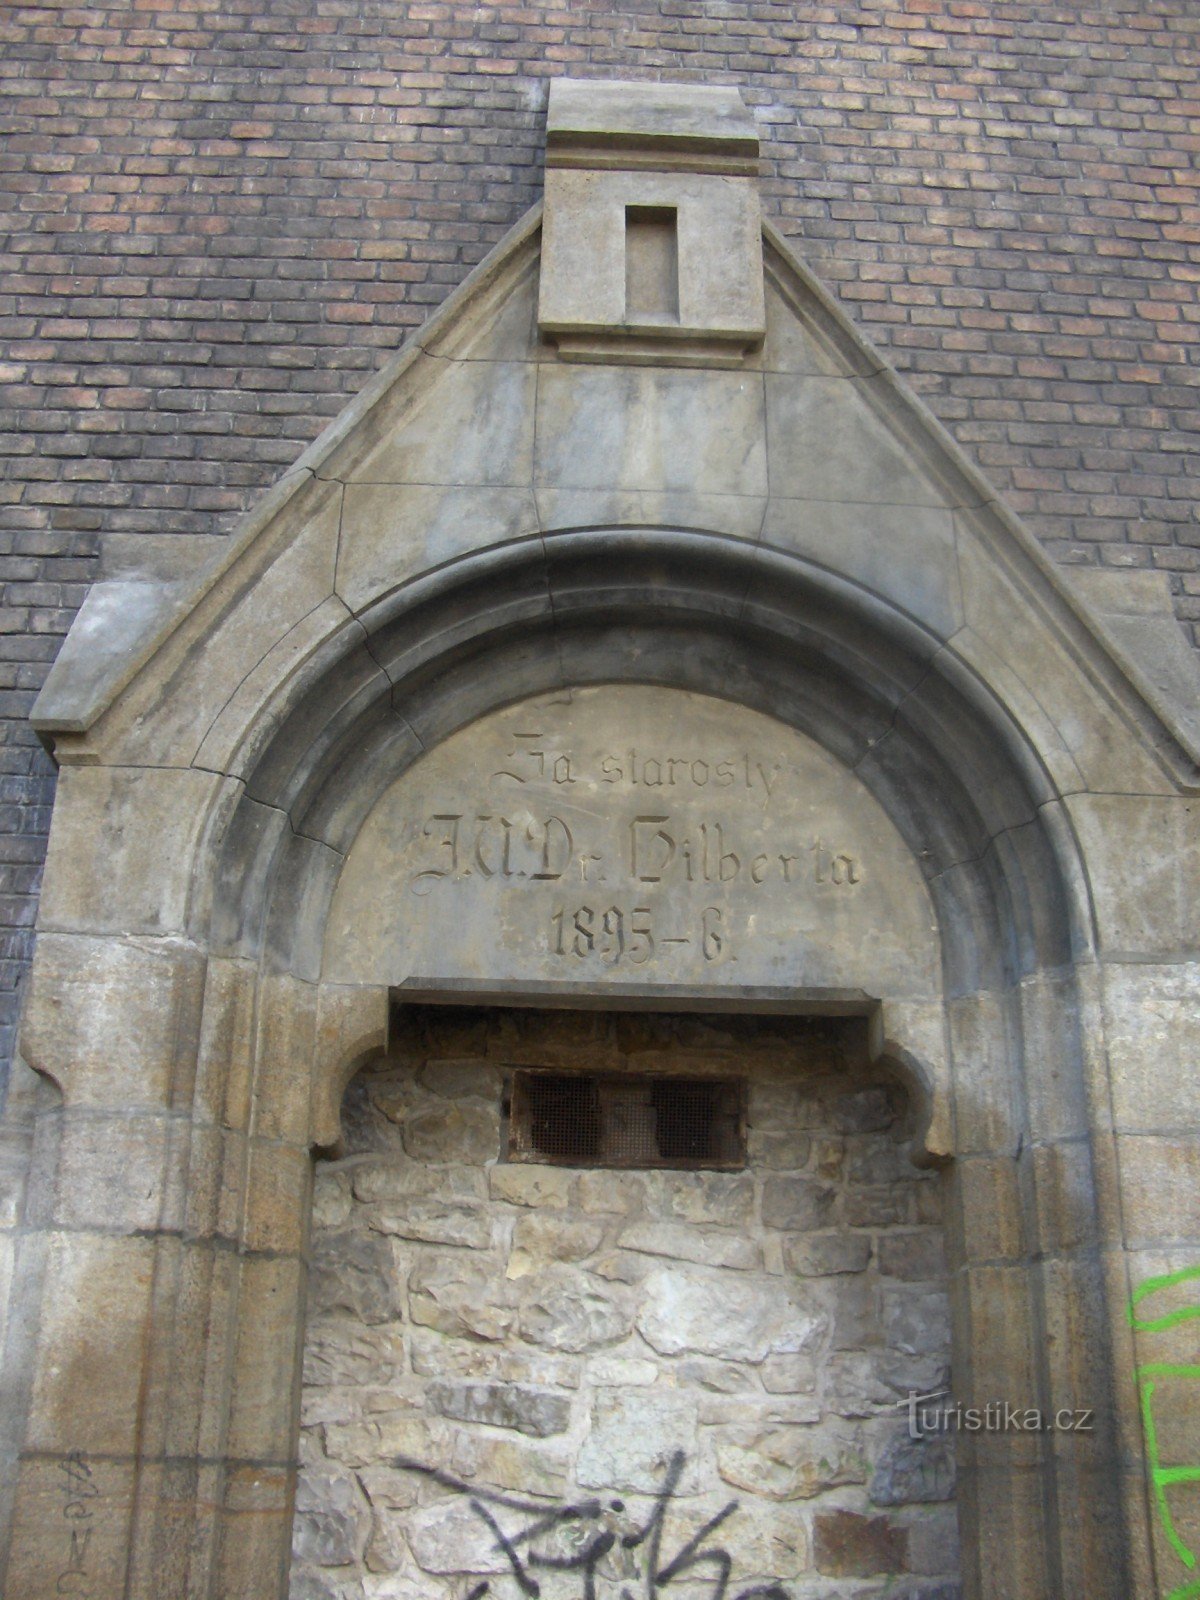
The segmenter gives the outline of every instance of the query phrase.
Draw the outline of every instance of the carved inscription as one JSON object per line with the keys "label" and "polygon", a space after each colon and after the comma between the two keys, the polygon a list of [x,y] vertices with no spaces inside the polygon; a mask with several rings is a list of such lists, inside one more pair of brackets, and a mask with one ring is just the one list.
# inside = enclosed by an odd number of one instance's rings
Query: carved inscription
{"label": "carved inscription", "polygon": [[[597,762],[599,783],[620,788],[746,790],[768,799],[785,766],[779,761],[764,762],[745,752],[714,761],[710,755],[676,755],[650,754],[633,747],[623,754],[601,753]],[[505,764],[491,775],[521,785],[540,780],[568,786],[581,780],[581,764],[572,751],[541,747],[550,743],[542,733],[513,731],[514,744]]]}
{"label": "carved inscription", "polygon": [[428,894],[439,880],[463,881],[473,876],[504,881],[553,882],[563,877],[570,867],[575,847],[571,829],[561,817],[550,816],[537,820],[515,820],[489,812],[472,815],[445,810],[428,817],[421,836],[430,842],[431,865],[417,872],[410,882],[414,894]]}
{"label": "carved inscription", "polygon": [[601,910],[585,903],[572,909],[556,906],[551,915],[551,949],[556,956],[569,955],[581,959],[596,955],[614,966],[625,960],[635,966],[643,965],[654,957],[658,946],[678,946],[696,943],[705,961],[717,961],[726,950],[725,916],[721,906],[705,906],[691,934],[656,934],[654,910],[648,906],[628,907],[613,905]]}
{"label": "carved inscription", "polygon": [[631,882],[656,885],[675,878],[689,883],[726,884],[741,880],[756,888],[772,879],[785,884],[811,884],[853,889],[863,880],[860,860],[846,850],[834,850],[819,837],[785,852],[732,847],[737,833],[720,820],[706,820],[687,830],[668,813],[635,815],[627,825],[624,850],[600,851],[576,848],[576,836],[567,820],[554,814],[528,820],[489,813],[438,811],[429,816],[421,830],[430,863],[413,874],[409,887],[418,895],[428,894],[441,879],[462,883],[473,877],[515,883],[555,882],[573,874],[579,883]]}
{"label": "carved inscription", "polygon": [[[421,863],[408,880],[411,893],[424,898],[445,884],[469,893],[471,884],[493,881],[506,887],[570,884],[617,892],[555,902],[550,911],[546,951],[557,960],[643,967],[665,953],[691,948],[704,964],[735,959],[728,909],[719,903],[663,909],[636,899],[654,888],[698,885],[714,889],[855,891],[865,874],[858,852],[819,836],[797,837],[782,818],[778,826],[766,825],[763,813],[789,777],[787,762],[743,751],[717,758],[711,753],[659,754],[631,745],[625,752],[585,755],[538,732],[517,729],[503,763],[490,774],[490,787],[507,787],[514,799],[504,810],[443,808],[428,814],[421,828]],[[518,790],[562,795],[561,810],[524,809]],[[666,791],[664,808],[627,810],[616,795],[637,797],[647,791]],[[603,808],[584,807],[572,790],[603,796]],[[750,800],[753,831],[735,813]],[[686,809],[667,809],[673,790]],[[716,810],[723,796],[735,815]]]}
{"label": "carved inscription", "polygon": [[608,685],[572,690],[485,717],[429,751],[383,796],[350,853],[332,908],[325,972],[359,983],[368,972],[392,983],[410,975],[518,980],[704,982],[877,988],[888,972],[901,972],[906,994],[936,981],[935,922],[920,872],[882,810],[851,771],[806,737],[760,714],[703,696],[646,686]]}

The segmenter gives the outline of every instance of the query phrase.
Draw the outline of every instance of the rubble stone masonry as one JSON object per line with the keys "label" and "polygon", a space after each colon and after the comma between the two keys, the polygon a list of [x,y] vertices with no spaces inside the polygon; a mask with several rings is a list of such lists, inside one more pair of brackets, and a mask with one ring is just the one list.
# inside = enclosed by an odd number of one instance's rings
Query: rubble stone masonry
{"label": "rubble stone masonry", "polygon": [[[468,1595],[511,1600],[540,1591],[545,1600],[646,1593],[648,1562],[657,1562],[663,1594],[708,1595],[726,1561],[729,1596],[811,1597],[892,1595],[937,1600],[959,1595],[952,1439],[910,1439],[904,1396],[947,1385],[950,1335],[939,1179],[909,1162],[904,1092],[864,1058],[862,1029],[842,1021],[430,1009],[406,1014],[389,1056],[353,1081],[343,1111],[345,1153],[317,1168],[292,1600],[457,1600]],[[745,1171],[633,1171],[504,1162],[501,1118],[507,1077],[514,1067],[736,1075],[748,1080],[748,1161]]]}

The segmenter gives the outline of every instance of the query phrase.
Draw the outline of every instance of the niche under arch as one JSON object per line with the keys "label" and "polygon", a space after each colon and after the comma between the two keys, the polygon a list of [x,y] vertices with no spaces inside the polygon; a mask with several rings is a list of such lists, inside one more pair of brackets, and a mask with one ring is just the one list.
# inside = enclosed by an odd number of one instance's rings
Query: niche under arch
{"label": "niche under arch", "polygon": [[[342,1101],[342,1146],[316,1168],[291,1597],[350,1600],[369,1573],[405,1600],[518,1599],[536,1582],[545,1600],[574,1598],[591,1563],[599,1596],[643,1591],[647,1559],[666,1569],[684,1553],[675,1581],[681,1595],[707,1594],[727,1560],[730,1595],[793,1597],[828,1579],[851,1579],[863,1595],[903,1581],[912,1595],[951,1593],[959,1575],[952,1441],[910,1439],[904,1397],[949,1385],[951,1337],[941,1175],[911,1164],[914,1112],[900,1077],[872,1053],[867,1017],[410,1005],[396,1008],[388,1051],[357,1072]],[[740,1077],[746,1084],[746,1166],[739,1170],[633,1170],[506,1161],[505,1104],[514,1071],[539,1067],[559,1072]],[[656,1511],[661,1514],[661,1545],[650,1552]]]}

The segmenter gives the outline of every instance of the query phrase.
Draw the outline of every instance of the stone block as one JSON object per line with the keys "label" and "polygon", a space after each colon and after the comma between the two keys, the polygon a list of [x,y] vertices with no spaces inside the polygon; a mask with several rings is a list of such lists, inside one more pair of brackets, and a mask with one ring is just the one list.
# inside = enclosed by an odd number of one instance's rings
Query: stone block
{"label": "stone block", "polygon": [[[531,1165],[500,1165],[490,1168],[487,1175],[490,1195],[495,1199],[512,1204],[548,1209],[564,1209],[569,1205],[574,1178],[572,1173],[558,1169]],[[595,1173],[586,1176],[597,1178],[615,1177],[620,1175]],[[593,1209],[585,1204],[585,1210]]]}
{"label": "stone block", "polygon": [[286,973],[265,975],[259,985],[258,1030],[254,1076],[254,1132],[259,1138],[281,1140],[303,1147],[309,1143],[313,1077],[315,1060],[318,989],[314,984],[299,981]]}
{"label": "stone block", "polygon": [[445,1458],[452,1433],[440,1419],[426,1417],[397,1400],[391,1408],[360,1422],[324,1424],[324,1437],[329,1458],[344,1466],[355,1468],[386,1462],[392,1466],[408,1469],[437,1467]]}
{"label": "stone block", "polygon": [[426,1061],[419,1072],[419,1081],[422,1088],[434,1094],[452,1101],[460,1101],[464,1098],[478,1098],[490,1103],[499,1099],[502,1077],[497,1065],[468,1057],[464,1059],[434,1059]]}
{"label": "stone block", "polygon": [[1091,1148],[1086,1142],[1065,1142],[1035,1146],[1032,1157],[1039,1233],[1042,1250],[1051,1255],[1066,1254],[1094,1244],[1097,1235],[1098,1209]]}
{"label": "stone block", "polygon": [[883,1087],[876,1086],[848,1091],[835,1097],[830,1108],[834,1127],[841,1133],[860,1134],[887,1131],[896,1120],[898,1112],[896,1097]]}
{"label": "stone block", "polygon": [[751,1271],[762,1267],[761,1247],[753,1240],[729,1231],[702,1228],[682,1223],[643,1221],[632,1221],[623,1227],[617,1241],[622,1248],[650,1255],[709,1266]]}
{"label": "stone block", "polygon": [[747,1176],[730,1174],[708,1174],[660,1171],[646,1174],[642,1177],[647,1215],[665,1219],[680,1219],[691,1223],[735,1226],[749,1222],[753,1217],[754,1195],[753,1180]]}
{"label": "stone block", "polygon": [[579,368],[545,368],[539,384],[535,472],[538,492],[594,489],[759,497],[768,493],[761,379],[751,374],[614,367]]}
{"label": "stone block", "polygon": [[[742,710],[732,722],[726,703],[680,691],[611,684],[525,700],[518,708],[493,712],[445,739],[383,793],[340,870],[325,941],[325,977],[393,985],[420,974],[423,981],[608,984],[615,968],[626,982],[860,988],[908,994],[934,982],[933,916],[917,867],[876,800],[818,745]],[[529,640],[524,664],[544,675],[546,652]],[[378,895],[381,877],[401,886],[395,895]]]}
{"label": "stone block", "polygon": [[694,1493],[699,1485],[696,1446],[696,1408],[684,1394],[650,1391],[600,1390],[593,1400],[590,1429],[577,1459],[576,1478],[583,1487],[649,1494],[659,1493],[676,1452],[682,1451],[686,1457],[679,1492]]}
{"label": "stone block", "polygon": [[313,1162],[306,1148],[255,1139],[248,1142],[249,1169],[243,1237],[247,1248],[283,1254],[299,1254],[305,1240]]}
{"label": "stone block", "polygon": [[914,1600],[962,1600],[962,1590],[958,1575],[962,1569],[961,1546],[957,1515],[954,1505],[929,1507],[907,1523],[909,1546],[909,1566],[914,1573],[923,1575],[954,1574],[954,1578],[944,1584],[931,1586],[926,1595],[918,1588],[914,1594]]}
{"label": "stone block", "polygon": [[1195,1243],[1200,1237],[1200,1139],[1195,1134],[1167,1137],[1145,1134],[1124,1134],[1118,1142],[1121,1175],[1125,1242],[1131,1247]]}
{"label": "stone block", "polygon": [[831,1285],[832,1327],[831,1349],[836,1351],[853,1350],[878,1345],[882,1340],[881,1300],[879,1286],[874,1273],[837,1277]]}
{"label": "stone block", "polygon": [[431,1409],[444,1416],[460,1421],[510,1429],[539,1438],[563,1433],[570,1424],[571,1407],[568,1399],[553,1392],[512,1383],[486,1383],[441,1380],[430,1383],[426,1389],[427,1401]]}
{"label": "stone block", "polygon": [[467,1503],[460,1498],[439,1503],[413,1512],[404,1519],[404,1535],[417,1565],[426,1573],[461,1576],[466,1574],[496,1577],[512,1571],[510,1560],[502,1547],[498,1546],[493,1528]]}
{"label": "stone block", "polygon": [[172,941],[102,939],[42,933],[38,941],[22,1027],[22,1048],[26,1061],[58,1082],[69,1107],[165,1107],[171,1101],[178,1065],[195,1047],[203,974],[199,957]]}
{"label": "stone block", "polygon": [[584,1260],[598,1248],[605,1234],[605,1225],[588,1218],[574,1219],[534,1214],[517,1218],[513,1231],[507,1274],[510,1278],[524,1276],[553,1261],[575,1262]]}
{"label": "stone block", "polygon": [[1109,1095],[1087,1059],[1088,1037],[1099,1034],[1099,1020],[1083,1010],[1081,991],[1086,980],[1086,968],[1071,974],[1038,974],[1024,979],[1020,991],[1020,1021],[1026,1070],[1024,1075],[1029,1136],[1038,1142],[1091,1137],[1096,1133],[1095,1112],[1089,1105],[1089,1075],[1092,1095]]}
{"label": "stone block", "polygon": [[264,1573],[284,1573],[292,1528],[292,1471],[286,1467],[238,1464],[229,1468],[225,1480],[225,1505],[221,1522],[222,1534],[213,1585],[223,1600],[259,1600]]}
{"label": "stone block", "polygon": [[740,156],[750,163],[758,156],[759,136],[754,118],[735,87],[647,81],[557,78],[552,86],[547,109],[547,160],[553,166],[570,161],[575,153],[599,161],[602,150],[619,160],[634,148],[644,156],[653,153],[665,170],[685,151],[688,157]]}
{"label": "stone block", "polygon": [[[807,1135],[794,1132],[782,1133],[770,1133],[751,1128],[747,1134],[747,1158],[751,1166],[784,1171],[795,1171],[806,1167],[814,1150],[814,1141]],[[838,1176],[841,1162],[841,1149],[838,1141],[817,1141],[818,1156],[815,1166],[822,1176]]]}
{"label": "stone block", "polygon": [[358,611],[424,573],[487,548],[537,536],[540,531],[538,509],[530,489],[366,482],[348,485],[336,577],[338,593],[352,611]]}
{"label": "stone block", "polygon": [[889,1370],[888,1353],[875,1347],[868,1350],[830,1351],[820,1363],[817,1375],[822,1404],[828,1413],[845,1418],[875,1417],[882,1412],[893,1413],[898,1395],[904,1386],[896,1385]]}
{"label": "stone block", "polygon": [[541,361],[550,354],[538,343],[536,332],[536,309],[539,269],[536,247],[539,229],[537,215],[528,214],[515,226],[524,233],[524,248],[518,257],[508,259],[498,271],[483,270],[490,281],[481,283],[475,272],[449,299],[458,299],[458,316],[445,316],[451,301],[445,301],[433,325],[427,324],[418,337],[427,353],[449,360],[495,362]]}
{"label": "stone block", "polygon": [[232,1457],[258,1461],[287,1462],[292,1452],[294,1393],[301,1357],[304,1299],[304,1274],[302,1264],[296,1259],[246,1256],[242,1262],[237,1308],[238,1320],[234,1358],[237,1381],[232,1391],[227,1450]]}
{"label": "stone block", "polygon": [[1190,1073],[1200,1051],[1200,964],[1193,962],[1155,965],[1106,962],[1102,967],[1103,1011],[1115,1125],[1124,1132],[1163,1133],[1195,1123],[1195,1092]]}
{"label": "stone block", "polygon": [[[714,153],[713,147],[683,158],[641,129],[622,137],[636,149],[599,148],[595,131],[573,134],[571,149],[556,149],[557,133],[549,132],[538,322],[543,335],[556,337],[562,355],[588,361],[678,362],[700,366],[730,365],[763,335],[765,322],[759,199],[745,155]],[[646,85],[641,90],[677,97],[736,93],[709,87]],[[645,254],[637,224],[658,224]],[[753,127],[740,107],[745,146],[757,141]],[[565,80],[556,80],[550,95],[559,95]],[[576,87],[594,94],[591,80]]]}
{"label": "stone block", "polygon": [[910,1185],[866,1187],[849,1191],[845,1196],[843,1204],[844,1222],[851,1229],[874,1229],[910,1225],[917,1221],[912,1190]]}
{"label": "stone block", "polygon": [[341,1232],[321,1232],[314,1242],[308,1290],[309,1305],[315,1312],[344,1312],[369,1324],[385,1322],[399,1316],[403,1304],[402,1289],[393,1252],[387,1239],[353,1230]]}
{"label": "stone block", "polygon": [[40,1452],[115,1457],[134,1454],[138,1443],[145,1355],[150,1323],[155,1247],[151,1239],[76,1233],[54,1233],[48,1245],[26,1447]]}
{"label": "stone block", "polygon": [[770,1394],[786,1394],[811,1393],[816,1386],[816,1355],[811,1352],[797,1352],[792,1354],[767,1356],[760,1369],[763,1386]]}
{"label": "stone block", "polygon": [[[414,1326],[409,1334],[412,1370],[420,1377],[478,1379],[571,1389],[580,1387],[583,1362],[579,1356],[525,1347],[516,1342],[506,1346],[499,1341],[449,1337],[427,1327]],[[589,1362],[588,1371],[596,1382],[595,1369]]]}
{"label": "stone block", "polygon": [[[1038,1363],[1034,1348],[1033,1287],[1027,1269],[1020,1266],[984,1266],[967,1268],[963,1274],[965,1293],[963,1312],[971,1329],[969,1368],[956,1376],[956,1397],[965,1405],[983,1406],[1001,1397],[1017,1405],[1023,1397],[1031,1397],[1028,1404],[1036,1404]],[[973,1444],[979,1454],[1014,1463],[1038,1458],[1041,1447],[1036,1435],[1014,1434],[1008,1435],[974,1436]]]}
{"label": "stone block", "polygon": [[1020,1259],[1027,1247],[1018,1165],[1015,1159],[977,1155],[964,1159],[956,1165],[954,1177],[966,1255],[974,1262]]}
{"label": "stone block", "polygon": [[813,1526],[813,1548],[815,1569],[823,1575],[839,1577],[868,1577],[903,1572],[907,1565],[907,1535],[903,1528],[884,1517],[873,1517],[846,1510],[817,1512]]}
{"label": "stone block", "polygon": [[[299,473],[280,481],[256,510],[260,536],[248,546],[245,538],[227,545],[221,569],[211,578],[162,651],[153,669],[132,679],[106,729],[109,760],[129,766],[190,767],[218,718],[224,724],[208,755],[226,754],[245,742],[251,726],[295,663],[287,643],[275,660],[280,677],[257,680],[258,697],[238,693],[266,656],[332,594],[343,485]],[[331,630],[347,620],[341,607],[328,619]],[[267,731],[269,721],[254,728],[259,738]]]}
{"label": "stone block", "polygon": [[888,417],[894,406],[890,389],[876,378],[822,377],[797,378],[768,372],[764,377],[772,495],[792,500],[949,509],[954,503],[930,470],[923,470],[908,441],[899,437]]}
{"label": "stone block", "polygon": [[420,1259],[409,1278],[410,1315],[413,1322],[448,1335],[485,1340],[504,1340],[514,1330],[517,1318],[515,1304],[505,1304],[497,1294],[493,1276],[484,1266],[457,1254]]}
{"label": "stone block", "polygon": [[1013,1600],[1041,1600],[1046,1592],[1048,1513],[1043,1482],[1037,1471],[1028,1467],[985,1466],[979,1470],[969,1499],[980,1508],[978,1521],[970,1517],[963,1529],[964,1584],[982,1586],[994,1572],[1003,1572]]}
{"label": "stone block", "polygon": [[335,1230],[345,1225],[350,1219],[353,1209],[353,1202],[348,1174],[319,1162],[315,1169],[312,1200],[311,1221],[314,1230]]}
{"label": "stone block", "polygon": [[621,1341],[633,1330],[634,1304],[628,1292],[617,1286],[602,1288],[567,1271],[551,1267],[520,1280],[520,1333],[527,1342],[555,1351],[577,1354]]}
{"label": "stone block", "polygon": [[416,1161],[481,1165],[496,1158],[500,1149],[500,1128],[498,1099],[488,1106],[458,1103],[417,1112],[406,1118],[401,1131],[406,1153]]}
{"label": "stone block", "polygon": [[809,1178],[769,1176],[763,1184],[762,1216],[765,1226],[790,1230],[814,1230],[829,1226],[834,1221],[838,1195],[833,1185]]}
{"label": "stone block", "polygon": [[798,1294],[784,1279],[756,1279],[751,1291],[741,1273],[735,1275],[697,1267],[656,1268],[642,1284],[637,1320],[638,1331],[659,1354],[699,1353],[726,1359],[760,1362],[770,1353],[787,1353],[809,1348],[826,1326],[823,1308],[813,1309],[810,1296]]}
{"label": "stone block", "polygon": [[883,1335],[891,1348],[909,1355],[936,1355],[950,1348],[950,1308],[946,1293],[940,1286],[935,1288],[887,1288],[883,1293]]}
{"label": "stone block", "polygon": [[581,530],[604,528],[606,540],[612,538],[611,530],[628,530],[630,534],[653,529],[658,539],[662,529],[703,529],[705,534],[754,541],[758,539],[769,502],[765,493],[700,492],[680,486],[660,489],[633,485],[606,485],[599,483],[585,487],[538,486],[538,505],[551,556],[555,551],[554,535],[570,534],[572,545],[579,539]]}
{"label": "stone block", "polygon": [[987,991],[949,998],[946,1011],[953,1065],[956,1147],[959,1153],[1013,1151],[1017,1147],[1020,1116],[1016,1102],[1016,1085],[1008,1064],[1017,1045],[1019,1022],[1011,996]]}
{"label": "stone block", "polygon": [[218,774],[148,768],[67,766],[60,775],[40,910],[40,927],[69,933],[180,934],[186,931],[195,858],[210,811],[232,789]]}
{"label": "stone block", "polygon": [[250,1116],[254,1055],[256,982],[257,974],[251,963],[210,956],[203,973],[203,1000],[199,1026],[199,1043],[195,1070],[194,1103],[197,1119],[232,1129],[245,1130]]}
{"label": "stone block", "polygon": [[1133,738],[1075,662],[1074,656],[1047,625],[1045,602],[1035,603],[1026,575],[1018,579],[998,565],[994,514],[986,507],[974,514],[958,514],[959,569],[966,623],[954,639],[954,653],[981,674],[1005,700],[1010,711],[1035,746],[1061,794],[1153,795],[1166,793],[1163,775],[1148,746]]}
{"label": "stone block", "polygon": [[133,1460],[107,1459],[78,1448],[62,1456],[52,1455],[23,1461],[17,1471],[5,1584],[6,1600],[46,1600],[47,1594],[69,1594],[73,1586],[78,1594],[111,1595],[121,1594],[127,1574],[134,1491],[135,1466]]}
{"label": "stone block", "polygon": [[830,1488],[865,1482],[869,1471],[860,1440],[853,1428],[845,1424],[814,1424],[747,1434],[717,1445],[717,1466],[721,1479],[735,1488],[775,1501],[810,1499]]}
{"label": "stone block", "polygon": [[1181,952],[1195,950],[1200,932],[1200,845],[1195,825],[1194,804],[1184,797],[1163,798],[1142,794],[1092,794],[1073,795],[1064,801],[1084,852],[1093,895],[1102,953],[1118,960],[1125,954],[1178,959]]}
{"label": "stone block", "polygon": [[316,1473],[310,1470],[300,1474],[297,1485],[292,1545],[293,1559],[322,1567],[339,1567],[355,1562],[361,1555],[369,1528],[369,1509],[350,1475],[330,1472]]}
{"label": "stone block", "polygon": [[880,369],[877,355],[847,334],[836,315],[829,315],[832,302],[818,280],[800,281],[790,263],[785,265],[769,245],[764,260],[766,287],[765,303],[767,331],[760,362],[763,369],[796,377],[810,376],[821,377],[869,376]]}
{"label": "stone block", "polygon": [[962,613],[956,574],[954,517],[950,510],[937,505],[848,503],[848,490],[839,502],[787,498],[777,491],[770,501],[762,527],[762,538],[770,547],[800,557],[865,588],[946,639],[961,625]]}
{"label": "stone block", "polygon": [[923,1230],[882,1236],[878,1242],[878,1263],[881,1276],[913,1281],[932,1280],[945,1280],[947,1270],[944,1236],[941,1231]]}
{"label": "stone block", "polygon": [[[247,781],[262,776],[256,771],[265,751],[274,746],[267,758],[267,772],[284,749],[295,757],[296,746],[284,731],[286,718],[296,705],[301,684],[309,689],[311,699],[329,690],[329,680],[320,681],[322,671],[344,653],[352,655],[360,632],[344,601],[332,592],[332,576],[324,577],[312,598],[317,602],[280,633],[276,618],[271,618],[274,627],[263,626],[263,617],[255,616],[263,642],[254,662],[223,703],[210,707],[211,720],[193,759],[193,765]],[[313,756],[321,751],[323,742],[319,735],[310,748]]]}
{"label": "stone block", "polygon": [[468,1249],[483,1250],[491,1246],[493,1235],[493,1220],[483,1208],[428,1197],[410,1199],[396,1205],[375,1205],[370,1212],[370,1225],[381,1232],[404,1239]]}
{"label": "stone block", "polygon": [[386,1157],[367,1161],[357,1160],[348,1175],[351,1192],[356,1202],[374,1207],[402,1209],[415,1198],[428,1198],[439,1191],[449,1191],[457,1198],[482,1198],[481,1194],[459,1182],[449,1183],[459,1174],[444,1174],[410,1158],[401,1151],[389,1151]]}
{"label": "stone block", "polygon": [[414,393],[375,448],[348,470],[348,484],[369,484],[526,487],[531,477],[537,366],[527,362],[438,362],[419,394]]}
{"label": "stone block", "polygon": [[942,1435],[926,1435],[915,1440],[905,1431],[892,1436],[875,1462],[868,1492],[873,1505],[885,1506],[935,1503],[953,1499],[955,1490],[955,1472],[953,1438]]}
{"label": "stone block", "polygon": [[341,1105],[347,1083],[358,1067],[387,1048],[390,1000],[385,989],[356,985],[346,988],[324,983],[319,989],[310,1117],[311,1143],[326,1149],[336,1146],[341,1132]]}
{"label": "stone block", "polygon": [[[186,1124],[150,1114],[112,1114],[87,1110],[65,1113],[61,1125],[52,1225],[68,1229],[99,1227],[119,1233],[180,1228],[183,1215],[182,1173],[175,1168],[188,1141]],[[176,1145],[174,1163],[170,1159],[172,1142]]]}
{"label": "stone block", "polygon": [[355,1316],[334,1314],[310,1316],[306,1324],[304,1355],[304,1384],[310,1387],[389,1385],[406,1369],[403,1333],[397,1326],[363,1324]]}
{"label": "stone block", "polygon": [[451,1470],[480,1484],[525,1494],[560,1498],[566,1493],[572,1462],[571,1453],[560,1445],[532,1445],[525,1440],[505,1438],[463,1431],[456,1440],[450,1464]]}

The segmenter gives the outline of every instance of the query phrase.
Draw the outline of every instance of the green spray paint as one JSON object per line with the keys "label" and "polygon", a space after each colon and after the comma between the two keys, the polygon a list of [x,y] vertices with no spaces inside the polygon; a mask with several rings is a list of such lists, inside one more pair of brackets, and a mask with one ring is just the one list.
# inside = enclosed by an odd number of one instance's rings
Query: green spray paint
{"label": "green spray paint", "polygon": [[[1183,1565],[1191,1572],[1197,1567],[1197,1555],[1182,1539],[1173,1519],[1167,1497],[1169,1488],[1200,1482],[1200,1466],[1164,1466],[1161,1460],[1153,1404],[1157,1379],[1172,1378],[1192,1382],[1200,1380],[1200,1365],[1148,1361],[1136,1368],[1150,1479],[1154,1502],[1170,1545]],[[1139,1314],[1138,1307],[1151,1295],[1186,1282],[1200,1280],[1200,1265],[1148,1279],[1135,1290],[1128,1305],[1128,1317],[1131,1328],[1142,1333],[1162,1332],[1194,1319],[1200,1319],[1200,1305],[1182,1307],[1158,1317],[1146,1317]],[[1200,1600],[1200,1579],[1193,1578],[1171,1591],[1164,1600]]]}

